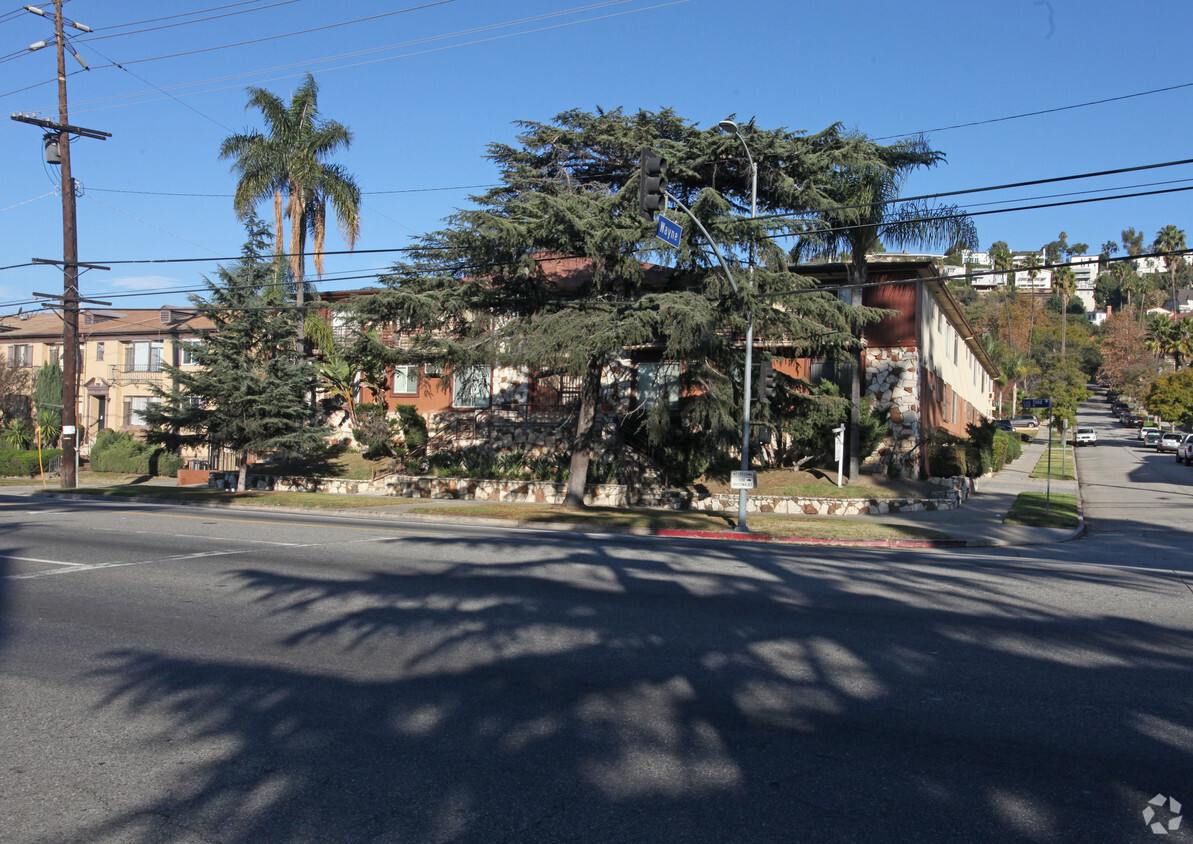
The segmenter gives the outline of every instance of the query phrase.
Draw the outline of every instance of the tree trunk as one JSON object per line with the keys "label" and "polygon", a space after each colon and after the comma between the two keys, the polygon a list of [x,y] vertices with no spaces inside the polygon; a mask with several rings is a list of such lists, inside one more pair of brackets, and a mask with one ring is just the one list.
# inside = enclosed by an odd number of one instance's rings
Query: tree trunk
{"label": "tree trunk", "polygon": [[565,506],[582,508],[586,506],[584,498],[588,466],[590,461],[591,444],[597,406],[599,401],[603,368],[603,357],[590,362],[582,379],[580,390],[580,403],[576,427],[573,439],[567,486],[564,503]]}
{"label": "tree trunk", "polygon": [[[851,355],[850,398],[848,433],[848,482],[855,485],[859,481],[860,463],[860,405],[863,370],[864,350],[859,350],[855,355]],[[865,283],[866,271],[864,264],[853,263],[850,267],[851,282],[855,285],[850,290],[849,305],[854,306],[861,306],[863,284]],[[863,331],[859,327],[854,335],[860,340]]]}
{"label": "tree trunk", "polygon": [[1062,358],[1066,353],[1067,327],[1067,320],[1068,296],[1062,296],[1061,331],[1061,352]]}
{"label": "tree trunk", "polygon": [[245,492],[247,485],[247,469],[249,462],[249,453],[245,451],[240,454],[237,488],[237,491]]}

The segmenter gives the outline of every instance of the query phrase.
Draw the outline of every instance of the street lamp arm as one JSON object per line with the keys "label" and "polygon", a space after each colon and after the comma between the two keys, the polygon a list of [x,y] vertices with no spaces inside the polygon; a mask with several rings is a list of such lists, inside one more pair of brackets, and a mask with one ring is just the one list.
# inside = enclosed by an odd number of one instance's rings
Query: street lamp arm
{"label": "street lamp arm", "polygon": [[670,193],[664,190],[664,194],[670,201],[675,203],[695,224],[710,244],[721,266],[725,272],[734,294],[740,293],[732,274],[716,243],[700,221],[684,203]]}

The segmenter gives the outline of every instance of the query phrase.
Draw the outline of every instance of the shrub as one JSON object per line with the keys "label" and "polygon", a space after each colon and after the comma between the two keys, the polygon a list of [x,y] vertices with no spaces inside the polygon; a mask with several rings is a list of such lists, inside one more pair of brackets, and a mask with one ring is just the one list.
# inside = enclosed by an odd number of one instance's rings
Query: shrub
{"label": "shrub", "polygon": [[417,411],[413,405],[399,404],[395,409],[403,440],[408,450],[415,451],[426,444],[428,432],[426,421]]}
{"label": "shrub", "polygon": [[0,476],[11,477],[34,477],[39,474],[41,467],[49,464],[50,460],[61,454],[61,449],[45,449],[40,452],[41,462],[39,466],[39,453],[35,450],[18,450],[0,451]]}
{"label": "shrub", "polygon": [[161,445],[151,445],[127,433],[106,429],[99,433],[90,453],[90,466],[93,471],[174,477],[183,465],[182,457],[166,452]]}
{"label": "shrub", "polygon": [[374,459],[395,455],[395,441],[398,423],[389,418],[383,405],[371,403],[357,405],[356,412],[357,425],[353,429],[353,435],[363,447],[365,459]]}
{"label": "shrub", "polygon": [[967,455],[967,446],[965,440],[942,431],[934,431],[929,436],[925,445],[928,455],[928,474],[932,477],[957,477],[966,475]]}

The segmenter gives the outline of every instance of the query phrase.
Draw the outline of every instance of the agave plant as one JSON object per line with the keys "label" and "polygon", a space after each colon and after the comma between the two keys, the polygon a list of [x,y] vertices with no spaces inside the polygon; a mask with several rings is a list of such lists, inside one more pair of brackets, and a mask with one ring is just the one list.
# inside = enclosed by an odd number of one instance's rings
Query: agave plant
{"label": "agave plant", "polygon": [[51,408],[38,408],[35,415],[37,432],[42,446],[47,447],[56,443],[61,433],[61,411]]}
{"label": "agave plant", "polygon": [[18,418],[11,420],[4,430],[2,435],[5,442],[14,449],[28,449],[32,443],[35,435],[33,427],[28,419]]}

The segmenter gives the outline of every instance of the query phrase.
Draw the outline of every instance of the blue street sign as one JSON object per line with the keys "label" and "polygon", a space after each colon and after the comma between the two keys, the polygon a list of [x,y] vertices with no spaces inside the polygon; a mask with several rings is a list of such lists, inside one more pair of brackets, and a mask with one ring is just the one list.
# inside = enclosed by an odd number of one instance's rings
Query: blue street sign
{"label": "blue street sign", "polygon": [[1021,406],[1025,409],[1032,409],[1051,408],[1051,398],[1044,398],[1042,399],[1024,399]]}
{"label": "blue street sign", "polygon": [[656,232],[658,237],[666,242],[674,248],[679,248],[682,232],[682,228],[679,224],[668,219],[660,215],[657,219],[657,227]]}

